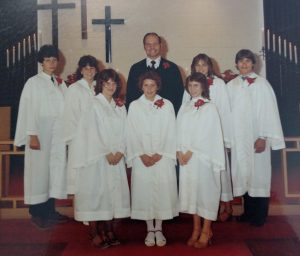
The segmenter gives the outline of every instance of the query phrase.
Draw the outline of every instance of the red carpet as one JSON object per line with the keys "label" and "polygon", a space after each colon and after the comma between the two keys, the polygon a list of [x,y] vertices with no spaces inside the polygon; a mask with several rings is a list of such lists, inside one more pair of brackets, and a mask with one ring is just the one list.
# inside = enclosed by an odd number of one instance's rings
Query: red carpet
{"label": "red carpet", "polygon": [[73,221],[66,224],[55,226],[52,230],[46,231],[37,230],[28,220],[4,220],[0,221],[0,255],[7,256],[61,256],[96,255],[115,256],[119,255],[142,256],[156,256],[169,255],[176,256],[187,255],[192,256],[196,255],[231,256],[300,256],[300,245],[299,241],[300,231],[300,216],[282,217],[269,217],[268,221],[264,227],[260,228],[251,227],[247,224],[238,223],[234,221],[225,223],[214,223],[213,229],[214,235],[213,245],[208,248],[200,250],[186,246],[185,243],[189,236],[192,228],[192,223],[189,215],[184,215],[179,218],[164,223],[164,228],[168,243],[166,247],[159,248],[155,247],[149,248],[145,246],[143,242],[146,228],[144,223],[140,221],[133,221],[129,219],[121,221],[117,224],[117,233],[122,243],[121,245],[103,250],[91,246],[88,236],[88,227],[80,223]]}

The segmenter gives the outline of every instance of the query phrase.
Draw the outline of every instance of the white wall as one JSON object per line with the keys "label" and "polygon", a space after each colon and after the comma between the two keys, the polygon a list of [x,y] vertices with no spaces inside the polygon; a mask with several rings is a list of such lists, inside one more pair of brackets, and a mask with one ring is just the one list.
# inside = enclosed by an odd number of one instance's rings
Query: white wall
{"label": "white wall", "polygon": [[[167,58],[176,63],[185,73],[189,73],[192,57],[201,52],[207,54],[216,60],[221,71],[228,69],[235,71],[234,58],[237,51],[242,48],[249,48],[258,55],[262,45],[263,11],[263,0],[257,0],[135,0],[87,0],[87,10],[88,40],[81,40],[81,25],[80,0],[59,0],[59,3],[76,3],[76,9],[59,10],[59,46],[65,57],[65,66],[61,76],[65,78],[75,71],[78,60],[83,54],[91,54],[103,62],[105,67],[112,67],[116,69],[126,78],[131,65],[141,59],[145,57],[142,42],[142,38],[146,32],[154,31],[161,35],[166,41],[168,46]],[[105,30],[103,25],[92,25],[92,19],[104,18],[104,5],[111,5],[112,18],[125,18],[125,25],[112,25],[112,54],[113,62],[109,64],[105,63]],[[42,36],[40,44],[51,43],[51,11],[38,11],[38,28]],[[265,74],[264,61],[259,73]],[[38,3],[48,3],[50,0],[38,0]]]}

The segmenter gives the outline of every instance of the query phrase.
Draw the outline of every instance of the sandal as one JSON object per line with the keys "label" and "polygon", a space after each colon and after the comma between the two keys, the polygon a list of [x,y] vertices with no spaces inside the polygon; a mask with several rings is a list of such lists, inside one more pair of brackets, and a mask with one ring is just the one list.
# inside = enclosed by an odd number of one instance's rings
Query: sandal
{"label": "sandal", "polygon": [[167,245],[166,244],[166,239],[161,230],[157,230],[155,231],[156,245],[160,247]]}
{"label": "sandal", "polygon": [[199,239],[200,233],[195,233],[197,232],[194,233],[193,231],[192,235],[187,242],[188,247],[189,246],[193,246],[197,241]]}
{"label": "sandal", "polygon": [[110,247],[110,245],[108,241],[106,240],[101,239],[99,235],[97,235],[92,238],[92,242],[91,242],[93,246],[98,248],[105,249],[109,247]]}
{"label": "sandal", "polygon": [[[212,238],[213,234],[210,230],[209,232],[202,232],[200,237],[199,240],[195,242],[194,247],[200,249],[206,248],[210,245],[212,244]],[[205,237],[205,239],[202,238]]]}
{"label": "sandal", "polygon": [[232,219],[232,215],[233,211],[232,208],[230,212],[229,212],[225,210],[220,213],[218,217],[218,220],[222,222],[230,221]]}
{"label": "sandal", "polygon": [[145,245],[149,247],[151,247],[155,245],[155,231],[148,231],[147,235],[145,239]]}

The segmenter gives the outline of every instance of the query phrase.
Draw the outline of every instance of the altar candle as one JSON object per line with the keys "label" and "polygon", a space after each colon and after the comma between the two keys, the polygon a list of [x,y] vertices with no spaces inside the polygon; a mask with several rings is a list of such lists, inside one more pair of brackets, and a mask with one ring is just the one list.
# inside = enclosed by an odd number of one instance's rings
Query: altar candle
{"label": "altar candle", "polygon": [[286,59],[287,55],[287,43],[285,38],[284,40],[284,56]]}
{"label": "altar candle", "polygon": [[292,60],[292,44],[293,43],[289,42],[289,58],[291,62]]}
{"label": "altar candle", "polygon": [[267,48],[269,51],[270,47],[270,31],[268,28],[267,33]]}
{"label": "altar candle", "polygon": [[30,55],[31,53],[31,39],[29,35],[28,37],[28,49]]}
{"label": "altar candle", "polygon": [[23,58],[27,57],[26,56],[26,41],[24,37],[23,42]]}
{"label": "altar candle", "polygon": [[277,51],[276,50],[275,41],[275,34],[273,34],[273,52]]}
{"label": "altar candle", "polygon": [[38,33],[38,47],[40,48],[42,45],[42,31],[39,30]]}
{"label": "altar candle", "polygon": [[298,60],[297,51],[297,47],[295,44],[294,48],[295,60],[295,64],[297,64]]}
{"label": "altar candle", "polygon": [[8,69],[9,65],[9,51],[10,50],[6,49],[6,66]]}
{"label": "altar candle", "polygon": [[279,55],[281,55],[281,38],[279,35],[278,40],[278,47]]}
{"label": "altar candle", "polygon": [[14,66],[15,62],[15,46],[13,46],[12,59],[12,63]]}
{"label": "altar candle", "polygon": [[261,34],[262,38],[262,47],[265,47],[265,31],[263,27],[262,29],[262,34],[261,32],[262,36]]}
{"label": "altar candle", "polygon": [[22,43],[18,42],[18,61],[20,61],[20,56],[21,44]]}
{"label": "altar candle", "polygon": [[35,52],[37,49],[36,38],[36,34],[34,32],[33,36],[34,50]]}

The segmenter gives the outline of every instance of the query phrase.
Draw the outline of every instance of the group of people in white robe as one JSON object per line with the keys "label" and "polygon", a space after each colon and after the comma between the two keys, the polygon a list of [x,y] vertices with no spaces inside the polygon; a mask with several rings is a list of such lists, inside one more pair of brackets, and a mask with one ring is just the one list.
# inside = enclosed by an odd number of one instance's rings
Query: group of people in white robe
{"label": "group of people in white robe", "polygon": [[[191,68],[192,72],[187,78],[181,107],[176,118],[172,103],[158,94],[162,86],[160,76],[152,69],[139,76],[139,88],[144,94],[131,103],[127,112],[125,107],[119,96],[121,84],[118,74],[112,69],[105,69],[99,72],[96,59],[90,55],[81,57],[77,73],[78,81],[70,86],[64,93],[64,111],[54,117],[64,132],[63,140],[68,146],[67,179],[61,187],[67,188],[66,194],[74,194],[74,216],[77,221],[89,222],[93,246],[104,248],[120,243],[114,231],[114,219],[129,217],[146,221],[147,229],[145,240],[146,246],[165,246],[167,241],[162,228],[162,221],[176,217],[181,212],[193,215],[193,231],[186,244],[199,248],[206,248],[210,243],[213,235],[211,224],[218,216],[220,200],[225,202],[225,207],[220,215],[220,219],[227,219],[232,213],[230,202],[234,196],[246,196],[252,207],[254,198],[268,198],[270,194],[270,178],[271,174],[270,149],[280,149],[285,146],[275,97],[271,86],[267,81],[253,72],[255,62],[254,55],[250,50],[242,50],[237,53],[236,62],[240,75],[227,85],[214,74],[211,60],[206,54],[199,54],[193,60]],[[54,124],[29,114],[44,111],[37,105],[29,110],[23,110],[25,105],[21,104],[18,125],[24,119],[30,119],[22,127],[17,127],[17,133],[23,131],[23,140],[35,130],[45,133],[54,133],[60,134]],[[245,211],[239,220],[258,226],[263,224],[267,215],[265,211],[258,216],[245,206]],[[126,163],[128,168],[132,168],[131,177],[131,190],[129,191],[126,169]],[[180,167],[179,188],[179,197],[175,167],[178,161]],[[226,148],[231,148],[231,175]],[[46,142],[50,150],[54,144],[54,140]],[[35,94],[39,90],[31,86],[31,93]],[[47,94],[42,100],[52,102]],[[24,168],[31,169],[26,164],[31,161],[26,159]],[[57,110],[59,105],[47,107]],[[31,127],[31,122],[35,123],[39,128]],[[49,193],[48,197],[61,198]],[[52,130],[43,129],[47,124]],[[19,138],[15,143],[21,145]],[[28,200],[29,204],[37,202]],[[45,76],[43,72],[39,76]]]}

